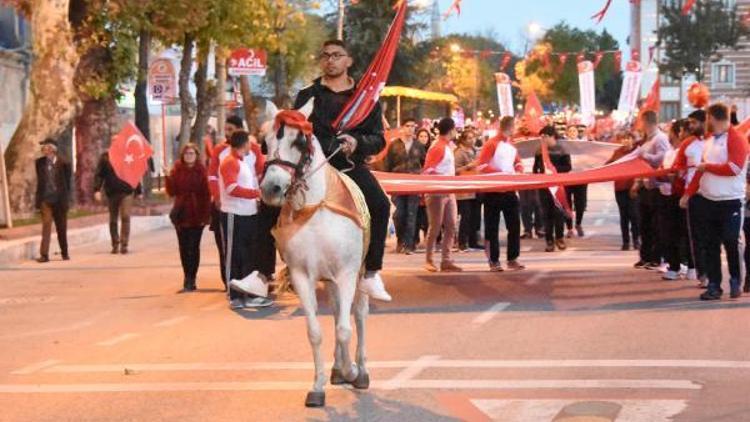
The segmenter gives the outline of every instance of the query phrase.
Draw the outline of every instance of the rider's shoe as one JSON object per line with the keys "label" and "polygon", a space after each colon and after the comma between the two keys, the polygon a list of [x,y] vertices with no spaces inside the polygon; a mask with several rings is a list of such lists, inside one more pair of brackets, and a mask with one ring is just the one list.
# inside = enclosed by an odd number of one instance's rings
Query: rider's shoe
{"label": "rider's shoe", "polygon": [[232,289],[247,294],[255,296],[266,297],[268,296],[268,284],[263,281],[259,275],[258,271],[254,271],[244,278],[239,280],[235,279],[231,280],[229,284]]}
{"label": "rider's shoe", "polygon": [[380,274],[376,272],[372,276],[363,278],[359,285],[359,290],[366,294],[371,298],[382,301],[389,302],[392,300],[391,296],[386,290]]}

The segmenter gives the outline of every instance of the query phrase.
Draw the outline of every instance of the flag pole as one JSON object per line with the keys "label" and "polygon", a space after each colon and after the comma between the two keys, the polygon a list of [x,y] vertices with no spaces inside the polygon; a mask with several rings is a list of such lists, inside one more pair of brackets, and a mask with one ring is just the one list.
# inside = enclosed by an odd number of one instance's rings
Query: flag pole
{"label": "flag pole", "polygon": [[344,0],[338,0],[338,9],[337,32],[337,40],[343,40],[343,30],[345,15],[345,5]]}

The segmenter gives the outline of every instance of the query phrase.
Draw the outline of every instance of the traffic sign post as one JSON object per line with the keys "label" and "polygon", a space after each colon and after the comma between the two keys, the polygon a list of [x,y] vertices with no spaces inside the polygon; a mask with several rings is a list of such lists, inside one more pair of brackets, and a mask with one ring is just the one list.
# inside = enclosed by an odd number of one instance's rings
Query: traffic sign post
{"label": "traffic sign post", "polygon": [[167,151],[166,128],[166,105],[172,102],[177,95],[177,91],[176,74],[174,66],[170,60],[165,58],[161,58],[154,61],[149,68],[149,85],[148,83],[149,94],[153,102],[157,102],[161,104],[162,133],[162,159],[163,167],[167,167]]}

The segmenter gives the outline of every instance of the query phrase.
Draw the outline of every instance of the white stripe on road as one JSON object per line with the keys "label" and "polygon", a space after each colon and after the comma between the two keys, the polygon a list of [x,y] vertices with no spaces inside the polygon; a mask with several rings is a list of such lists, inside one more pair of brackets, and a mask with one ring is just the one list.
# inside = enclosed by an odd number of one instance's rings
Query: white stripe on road
{"label": "white stripe on road", "polygon": [[176,325],[190,318],[187,316],[180,316],[173,318],[169,319],[158,322],[153,325],[155,327],[166,327]]}
{"label": "white stripe on road", "polygon": [[[473,380],[426,379],[422,380],[407,380],[400,384],[399,389],[420,389],[424,390],[437,389],[504,390],[533,389],[654,389],[699,390],[703,386],[690,380],[654,379],[650,380],[618,379],[516,380]],[[308,390],[311,386],[310,382],[300,381],[255,381],[253,382],[188,382],[166,383],[105,383],[83,384],[0,384],[0,393],[77,393],[122,392],[203,391],[271,391]],[[390,389],[390,381],[372,382],[371,389]]]}
{"label": "white stripe on road", "polygon": [[538,272],[531,277],[526,280],[524,284],[529,286],[538,284],[541,280],[547,276],[548,272],[548,271],[544,270]]}
{"label": "white stripe on road", "polygon": [[29,365],[25,367],[12,371],[11,374],[18,375],[22,375],[31,374],[39,371],[45,369],[52,367],[60,363],[60,360],[46,360],[44,361]]}
{"label": "white stripe on road", "polygon": [[406,382],[411,380],[425,369],[430,367],[432,362],[439,360],[439,356],[435,355],[427,355],[419,358],[410,365],[405,368],[389,380],[388,379],[385,389],[399,389]]}
{"label": "white stripe on road", "polygon": [[[465,369],[478,368],[577,368],[678,368],[701,369],[735,369],[750,370],[750,361],[706,360],[463,360],[435,359],[427,362],[426,368],[461,368]],[[112,372],[121,373],[125,368],[139,372],[223,371],[303,370],[314,369],[313,362],[217,362],[215,363],[133,363],[109,364],[55,364],[43,367],[39,372],[52,373],[91,373]],[[406,361],[372,361],[367,363],[367,368],[378,369],[394,369],[407,368],[415,363],[414,359]],[[327,363],[327,368],[331,369],[331,363]]]}
{"label": "white stripe on road", "polygon": [[509,302],[498,302],[475,318],[472,323],[476,325],[481,325],[491,320],[497,313],[501,312],[507,308],[511,305]]}
{"label": "white stripe on road", "polygon": [[599,218],[594,222],[594,226],[599,227],[603,226],[605,222],[605,219],[603,218]]}
{"label": "white stripe on road", "polygon": [[126,333],[121,335],[120,335],[110,339],[96,343],[97,345],[102,346],[112,346],[137,337],[141,334],[133,333]]}

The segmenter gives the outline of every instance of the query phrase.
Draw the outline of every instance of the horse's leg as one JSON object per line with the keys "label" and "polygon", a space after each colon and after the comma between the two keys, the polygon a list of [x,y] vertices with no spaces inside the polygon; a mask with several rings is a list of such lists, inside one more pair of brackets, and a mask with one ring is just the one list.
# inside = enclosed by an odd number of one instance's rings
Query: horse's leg
{"label": "horse's leg", "polygon": [[369,386],[369,375],[366,366],[365,339],[365,324],[369,309],[369,302],[367,294],[357,293],[355,297],[354,310],[354,316],[357,333],[357,338],[356,361],[359,370],[359,374],[357,379],[353,386],[359,389],[367,389]]}
{"label": "horse's leg", "polygon": [[351,274],[345,273],[338,276],[335,281],[337,285],[338,312],[336,328],[336,337],[337,345],[340,351],[341,359],[341,369],[344,379],[351,383],[356,380],[358,373],[357,367],[353,364],[349,350],[349,344],[352,335],[351,318],[351,314],[352,306],[357,287],[357,273]]}
{"label": "horse's leg", "polygon": [[315,367],[315,378],[313,388],[308,394],[305,403],[306,407],[321,407],[325,405],[325,394],[324,390],[325,382],[325,370],[323,358],[321,354],[320,347],[322,340],[322,335],[319,322],[316,315],[316,311],[317,305],[315,293],[315,283],[314,279],[302,273],[292,272],[292,281],[296,292],[306,315],[308,338],[312,349]]}
{"label": "horse's leg", "polygon": [[[341,370],[341,349],[339,343],[335,341],[334,362],[331,372],[330,381],[331,385],[339,385],[346,384],[346,381],[343,376]],[[329,295],[329,302],[332,308],[335,327],[337,326],[337,322],[339,318],[339,304],[337,298],[338,293],[337,290],[337,286],[335,282],[328,282],[326,288]]]}

